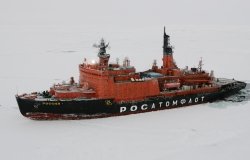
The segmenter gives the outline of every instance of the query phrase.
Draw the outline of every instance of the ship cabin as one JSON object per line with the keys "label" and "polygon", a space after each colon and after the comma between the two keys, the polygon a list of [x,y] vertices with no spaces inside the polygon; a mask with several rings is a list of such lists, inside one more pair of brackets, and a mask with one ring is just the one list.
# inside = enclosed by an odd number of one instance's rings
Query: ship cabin
{"label": "ship cabin", "polygon": [[94,98],[103,99],[112,99],[117,102],[130,101],[138,101],[157,96],[166,96],[181,95],[211,91],[219,89],[217,87],[212,85],[213,77],[213,73],[210,74],[202,70],[202,59],[199,63],[198,67],[190,69],[186,68],[181,70],[177,66],[173,58],[173,50],[169,43],[169,36],[165,34],[165,29],[164,27],[163,60],[163,65],[160,67],[157,66],[156,61],[153,62],[152,68],[143,72],[136,72],[135,66],[131,66],[129,58],[125,58],[122,64],[116,63],[109,63],[110,55],[106,53],[106,49],[109,46],[102,38],[99,45],[93,45],[99,49],[98,56],[100,61],[96,63],[88,63],[85,58],[83,63],[79,65],[79,84],[75,83],[72,77],[69,84],[61,85],[55,85],[50,89],[50,93],[56,98],[64,99],[65,98],[71,98],[78,99],[76,98],[96,99]]}

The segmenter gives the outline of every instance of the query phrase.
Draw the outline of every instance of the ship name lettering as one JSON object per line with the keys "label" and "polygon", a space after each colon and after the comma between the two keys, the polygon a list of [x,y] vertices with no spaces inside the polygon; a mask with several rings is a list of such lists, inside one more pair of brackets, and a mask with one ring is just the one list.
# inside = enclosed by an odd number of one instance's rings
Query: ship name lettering
{"label": "ship name lettering", "polygon": [[159,102],[159,106],[161,109],[162,105],[163,102]]}
{"label": "ship name lettering", "polygon": [[137,110],[137,106],[135,105],[134,105],[130,107],[130,111],[136,111]]}
{"label": "ship name lettering", "polygon": [[198,98],[196,96],[195,101],[196,104],[198,102]]}
{"label": "ship name lettering", "polygon": [[201,98],[203,103],[205,97],[203,95]]}
{"label": "ship name lettering", "polygon": [[192,103],[192,99],[190,97],[189,103],[188,101],[189,104]]}
{"label": "ship name lettering", "polygon": [[182,99],[180,102],[182,105],[186,103],[186,99]]}
{"label": "ship name lettering", "polygon": [[173,106],[178,104],[178,100],[173,100],[172,105]]}
{"label": "ship name lettering", "polygon": [[166,101],[166,107],[168,107],[170,105],[169,101]]}
{"label": "ship name lettering", "polygon": [[147,110],[148,109],[148,105],[147,104],[143,104],[141,107],[141,110]]}
{"label": "ship name lettering", "polygon": [[53,106],[60,105],[61,105],[60,102],[44,102],[41,104],[46,105],[52,106],[53,104]]}
{"label": "ship name lettering", "polygon": [[127,108],[125,107],[120,107],[120,113],[125,112]]}
{"label": "ship name lettering", "polygon": [[151,107],[151,109],[155,109],[155,103],[153,103]]}
{"label": "ship name lettering", "polygon": [[[177,106],[178,104],[178,102],[182,105],[186,103],[191,104],[194,100],[194,103],[198,103],[199,101],[203,102],[205,97],[206,96],[201,96],[203,97],[195,97],[194,99],[190,98],[188,99],[190,100],[185,99],[177,100],[173,100],[171,104],[173,106]],[[144,111],[148,109],[155,109],[157,107],[161,108],[163,103],[164,102],[159,102],[159,106],[158,104],[152,103],[152,105],[148,104],[142,104],[139,108],[140,110]],[[133,112],[138,110],[138,107],[137,105],[134,105],[130,106],[130,111],[132,111]],[[120,107],[120,113],[125,112],[127,111],[127,107],[123,106],[124,107]],[[166,107],[169,107],[170,105],[170,101],[166,101],[165,103]],[[58,105],[60,105],[60,103],[55,103]]]}

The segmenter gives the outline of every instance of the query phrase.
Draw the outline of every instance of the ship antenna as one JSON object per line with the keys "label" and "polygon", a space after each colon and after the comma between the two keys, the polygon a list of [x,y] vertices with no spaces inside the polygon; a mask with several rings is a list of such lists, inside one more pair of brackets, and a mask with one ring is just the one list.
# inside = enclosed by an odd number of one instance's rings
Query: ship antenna
{"label": "ship antenna", "polygon": [[165,27],[164,25],[164,30],[163,39],[164,45],[163,43],[163,48],[166,47],[165,44],[165,38],[166,32],[165,31]]}
{"label": "ship antenna", "polygon": [[202,67],[204,64],[203,65],[203,60],[201,56],[198,66],[198,68],[200,72],[202,71]]}
{"label": "ship antenna", "polygon": [[165,30],[165,26],[164,25],[164,29],[163,42],[163,55],[172,55],[173,52],[172,47],[169,42],[169,35],[167,35]]}
{"label": "ship antenna", "polygon": [[101,56],[105,56],[110,54],[106,54],[106,48],[110,49],[109,42],[107,45],[104,39],[103,38],[100,40],[100,44],[93,44],[93,47],[98,48],[99,48],[98,56],[100,57]]}

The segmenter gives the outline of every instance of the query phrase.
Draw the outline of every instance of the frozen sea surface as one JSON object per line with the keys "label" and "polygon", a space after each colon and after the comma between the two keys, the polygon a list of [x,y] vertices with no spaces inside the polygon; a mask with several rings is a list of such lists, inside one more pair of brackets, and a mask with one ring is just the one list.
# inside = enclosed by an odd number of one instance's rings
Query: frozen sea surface
{"label": "frozen sea surface", "polygon": [[[92,48],[92,44],[97,42],[103,37],[110,42],[111,47],[108,51],[111,55],[111,62],[119,57],[120,61],[126,56],[130,57],[131,63],[140,71],[150,68],[154,58],[161,65],[162,47],[162,38],[163,30],[162,26],[122,27],[70,26],[66,27],[56,26],[24,26],[20,27],[10,26],[1,26],[0,31],[0,83],[1,87],[0,94],[0,159],[36,159],[40,160],[51,159],[83,159],[90,160],[94,159],[103,160],[115,159],[119,160],[134,159],[152,160],[181,159],[192,159],[217,160],[226,159],[230,160],[250,158],[250,116],[249,87],[238,95],[222,101],[182,108],[127,116],[88,120],[64,121],[35,121],[22,117],[18,110],[14,95],[18,93],[47,90],[51,84],[67,80],[72,76],[78,78],[78,64],[82,62],[85,56],[89,60],[95,59],[97,54],[96,49]],[[170,41],[175,47],[174,56],[178,66],[182,68],[187,65],[191,67],[197,66],[199,58],[203,57],[206,70],[215,70],[215,76],[243,80],[250,80],[249,70],[250,48],[250,31],[249,26],[166,26],[166,31],[171,37]],[[232,102],[237,96],[242,98],[243,94],[246,98],[240,102]]]}

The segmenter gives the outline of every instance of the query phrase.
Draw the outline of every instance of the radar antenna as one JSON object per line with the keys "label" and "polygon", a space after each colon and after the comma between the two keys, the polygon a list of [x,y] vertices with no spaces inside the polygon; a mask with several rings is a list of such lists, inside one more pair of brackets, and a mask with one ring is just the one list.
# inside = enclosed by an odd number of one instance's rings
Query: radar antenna
{"label": "radar antenna", "polygon": [[98,54],[99,60],[99,64],[101,67],[101,69],[107,68],[108,67],[108,63],[110,56],[111,55],[106,53],[106,48],[110,47],[109,46],[109,42],[108,44],[106,44],[104,39],[103,38],[101,39],[99,44],[94,44],[93,47],[98,48],[99,48]]}
{"label": "radar antenna", "polygon": [[98,55],[99,58],[109,58],[110,56],[110,55],[106,53],[106,48],[110,49],[108,48],[110,48],[109,44],[110,43],[106,44],[104,39],[103,38],[101,39],[99,44],[93,44],[93,47],[98,48],[99,48]]}

